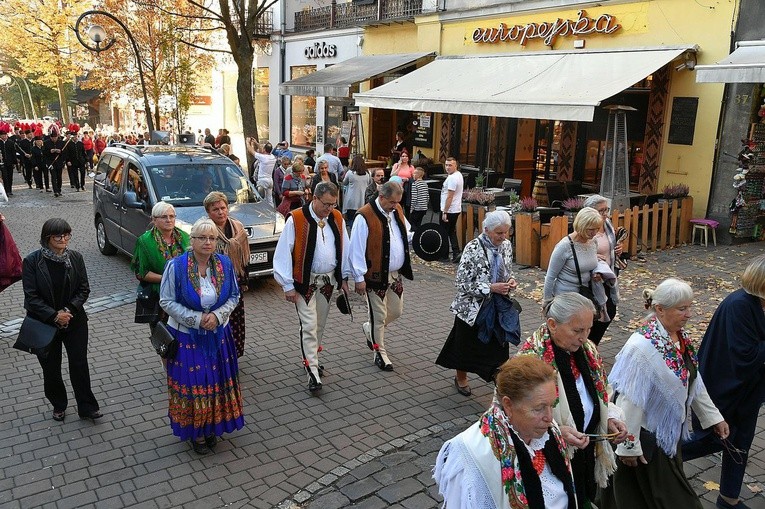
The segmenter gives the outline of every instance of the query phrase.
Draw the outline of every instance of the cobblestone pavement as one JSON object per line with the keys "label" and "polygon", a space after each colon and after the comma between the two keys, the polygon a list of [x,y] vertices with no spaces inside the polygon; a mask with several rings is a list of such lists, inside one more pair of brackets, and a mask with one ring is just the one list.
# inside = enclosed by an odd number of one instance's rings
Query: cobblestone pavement
{"label": "cobblestone pavement", "polygon": [[[0,293],[0,393],[3,406],[0,423],[0,507],[98,507],[200,507],[398,507],[421,508],[436,507],[439,500],[429,474],[440,444],[473,422],[490,403],[492,388],[473,377],[473,398],[459,396],[451,384],[452,374],[432,364],[454,320],[447,308],[453,297],[453,265],[417,264],[415,282],[405,282],[405,314],[390,330],[389,348],[396,371],[386,374],[374,366],[361,332],[362,304],[355,295],[356,321],[332,311],[321,362],[327,367],[321,395],[310,396],[300,362],[296,316],[273,279],[259,281],[245,294],[248,340],[239,370],[245,404],[245,429],[225,436],[213,456],[198,457],[173,436],[168,425],[163,366],[149,346],[147,326],[134,324],[131,297],[135,284],[126,256],[105,257],[98,253],[92,221],[91,193],[70,193],[66,184],[60,199],[15,185],[12,203],[1,209],[23,255],[36,248],[41,225],[48,217],[62,216],[72,224],[75,236],[71,246],[84,254],[93,291],[89,303],[91,339],[90,358],[94,391],[106,416],[96,424],[79,420],[71,407],[64,423],[53,422],[43,393],[40,369],[35,359],[11,348],[19,318],[23,317],[21,284]],[[762,252],[762,243],[738,247],[685,247],[646,256],[645,263],[633,263],[622,278],[624,291],[619,320],[610,327],[611,338],[602,343],[603,355],[610,363],[643,310],[636,291],[669,275],[684,275],[698,292],[694,335],[699,337],[717,302],[735,288],[735,279],[751,256]],[[525,336],[540,322],[536,301],[543,273],[537,269],[522,269],[517,272],[521,283],[522,325]],[[762,437],[759,433],[752,448],[747,483],[742,493],[752,507],[765,508],[765,499],[759,492],[765,466]],[[708,502],[717,496],[713,486],[705,483],[718,480],[717,458],[711,457],[687,465],[695,486]]]}

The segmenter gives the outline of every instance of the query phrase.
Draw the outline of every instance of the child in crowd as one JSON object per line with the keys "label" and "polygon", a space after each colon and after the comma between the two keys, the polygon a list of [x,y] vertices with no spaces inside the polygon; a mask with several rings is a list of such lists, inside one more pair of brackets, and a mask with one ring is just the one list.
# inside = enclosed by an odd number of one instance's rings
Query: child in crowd
{"label": "child in crowd", "polygon": [[413,173],[414,180],[412,186],[411,208],[409,218],[412,229],[418,229],[427,211],[429,200],[429,193],[427,185],[423,179],[426,171],[421,167],[417,167]]}

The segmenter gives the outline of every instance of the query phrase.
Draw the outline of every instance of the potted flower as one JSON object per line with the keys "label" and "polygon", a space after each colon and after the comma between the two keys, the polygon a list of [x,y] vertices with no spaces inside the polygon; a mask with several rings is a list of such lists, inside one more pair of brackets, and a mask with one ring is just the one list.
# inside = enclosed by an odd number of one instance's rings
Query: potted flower
{"label": "potted flower", "polygon": [[535,212],[538,206],[538,203],[536,199],[532,197],[525,197],[520,200],[520,210],[523,212]]}
{"label": "potted flower", "polygon": [[562,208],[564,209],[566,217],[569,217],[570,223],[576,215],[584,206],[584,199],[577,197],[571,197],[573,198],[568,198],[562,202]]}
{"label": "potted flower", "polygon": [[662,191],[664,199],[669,200],[673,200],[685,197],[689,195],[690,190],[688,185],[680,183],[681,184],[673,184],[665,186]]}

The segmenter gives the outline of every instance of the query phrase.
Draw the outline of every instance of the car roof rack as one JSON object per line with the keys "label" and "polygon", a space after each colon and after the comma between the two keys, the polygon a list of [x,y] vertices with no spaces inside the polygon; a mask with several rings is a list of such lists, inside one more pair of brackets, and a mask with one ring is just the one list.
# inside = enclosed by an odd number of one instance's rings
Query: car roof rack
{"label": "car roof rack", "polygon": [[129,150],[141,156],[145,154],[158,153],[166,153],[168,152],[186,154],[209,154],[222,155],[216,149],[210,146],[185,145],[181,144],[175,145],[132,145],[121,142],[110,145],[110,146]]}

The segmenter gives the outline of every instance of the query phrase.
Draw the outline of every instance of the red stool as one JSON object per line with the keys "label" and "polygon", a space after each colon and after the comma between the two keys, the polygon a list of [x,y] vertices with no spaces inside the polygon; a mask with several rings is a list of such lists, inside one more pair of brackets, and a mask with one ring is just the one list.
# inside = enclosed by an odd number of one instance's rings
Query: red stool
{"label": "red stool", "polygon": [[[708,233],[711,229],[712,233],[713,243],[716,247],[716,229],[719,225],[719,222],[711,219],[691,219],[689,222],[693,224],[692,239],[692,246],[695,242],[695,235],[697,230],[703,233],[704,246],[708,247]],[[700,236],[700,245],[701,243],[701,234]]]}

